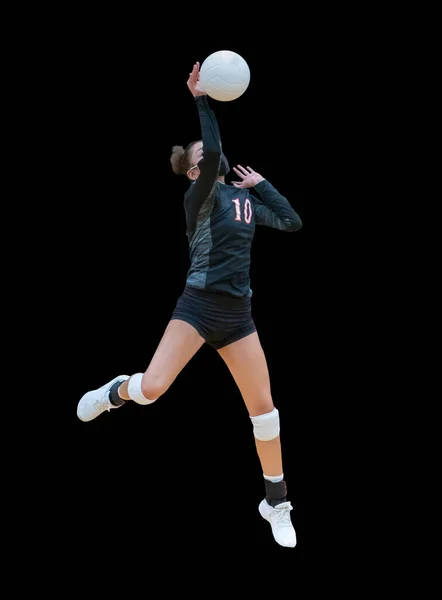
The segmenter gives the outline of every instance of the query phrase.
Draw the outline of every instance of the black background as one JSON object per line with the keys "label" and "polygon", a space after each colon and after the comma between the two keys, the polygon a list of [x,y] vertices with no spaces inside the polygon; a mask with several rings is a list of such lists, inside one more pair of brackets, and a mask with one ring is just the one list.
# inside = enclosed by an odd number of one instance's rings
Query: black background
{"label": "black background", "polygon": [[[390,550],[375,510],[384,511],[386,492],[378,470],[385,463],[389,478],[400,461],[400,447],[393,439],[394,459],[386,462],[380,442],[388,408],[395,406],[396,389],[385,389],[379,377],[390,372],[396,356],[388,337],[402,304],[385,308],[403,246],[387,239],[395,254],[386,264],[381,234],[389,207],[405,198],[394,189],[401,178],[392,176],[398,139],[409,148],[405,98],[414,84],[411,78],[393,94],[399,71],[410,65],[382,13],[313,6],[309,15],[277,5],[164,5],[40,8],[23,11],[7,60],[16,52],[24,61],[14,72],[19,85],[6,91],[17,100],[17,118],[4,114],[16,137],[7,154],[17,173],[12,204],[20,213],[17,220],[4,219],[4,236],[14,235],[4,261],[14,266],[15,280],[7,281],[4,300],[22,284],[16,321],[4,308],[4,330],[13,324],[14,345],[3,344],[16,360],[20,390],[5,368],[3,410],[17,411],[16,420],[4,418],[5,467],[14,473],[3,495],[16,514],[3,509],[5,528],[11,531],[21,583],[37,584],[26,569],[36,566],[46,586],[67,570],[60,596],[77,584],[85,596],[90,590],[87,578],[95,577],[98,587],[142,579],[141,594],[152,594],[151,580],[158,574],[163,592],[169,585],[212,596],[213,588],[226,582],[235,593],[233,573],[241,571],[247,593],[252,582],[281,595],[290,585],[299,593],[306,575],[308,588],[330,586],[331,570],[340,583],[352,583],[354,564],[369,569],[357,582],[365,587],[378,567],[378,549]],[[265,490],[247,411],[224,364],[212,349],[203,347],[164,396],[149,408],[131,404],[88,423],[79,422],[75,412],[81,395],[118,375],[146,369],[184,285],[189,262],[182,200],[188,182],[172,173],[169,160],[171,147],[200,137],[198,115],[185,82],[192,65],[220,48],[237,51],[250,63],[251,83],[245,95],[232,103],[213,102],[229,162],[250,165],[267,178],[288,198],[303,220],[303,230],[290,234],[258,227],[252,252],[253,313],[269,365],[274,401],[280,412],[284,467],[299,545],[293,550],[279,547],[256,510]],[[219,574],[209,587],[201,582],[211,568]]]}
{"label": "black background", "polygon": [[[82,27],[80,42],[69,56],[69,150],[65,188],[69,227],[65,232],[61,287],[67,301],[58,307],[65,350],[63,375],[71,381],[62,401],[67,411],[67,429],[58,433],[68,445],[61,481],[70,505],[70,519],[62,525],[72,543],[86,553],[110,555],[117,566],[139,543],[143,548],[139,561],[147,563],[161,552],[179,554],[198,562],[211,553],[237,552],[272,560],[284,558],[294,569],[317,559],[311,546],[319,508],[329,502],[326,430],[330,407],[318,388],[328,385],[319,366],[328,339],[323,330],[323,306],[317,292],[328,254],[325,246],[318,261],[316,244],[320,232],[313,226],[314,204],[329,186],[331,138],[329,131],[337,124],[328,118],[335,88],[329,84],[335,76],[326,54],[311,38],[273,39],[231,35],[177,37],[172,34],[155,43],[126,31],[120,38],[114,29]],[[258,227],[253,245],[251,273],[254,318],[268,362],[274,401],[280,412],[284,470],[298,541],[296,549],[281,548],[274,540],[269,526],[256,511],[265,489],[247,411],[231,376],[215,350],[204,346],[181,373],[167,393],[151,406],[141,407],[133,403],[86,423],[77,420],[76,409],[80,396],[117,376],[146,370],[185,283],[189,263],[183,201],[187,180],[172,173],[169,160],[172,146],[200,139],[198,115],[186,82],[193,63],[222,48],[240,53],[250,65],[250,86],[241,98],[226,103],[209,100],[218,118],[224,150],[231,165],[249,165],[269,180],[290,202],[303,220],[303,230],[292,234]],[[333,542],[324,537],[321,550]]]}

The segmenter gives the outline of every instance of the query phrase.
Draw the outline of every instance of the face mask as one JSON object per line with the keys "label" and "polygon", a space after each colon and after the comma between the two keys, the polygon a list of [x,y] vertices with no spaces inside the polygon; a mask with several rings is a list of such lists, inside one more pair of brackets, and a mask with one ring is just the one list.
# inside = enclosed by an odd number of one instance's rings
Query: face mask
{"label": "face mask", "polygon": [[219,171],[219,176],[223,176],[228,174],[230,170],[229,164],[224,154],[225,153],[222,153],[220,166]]}

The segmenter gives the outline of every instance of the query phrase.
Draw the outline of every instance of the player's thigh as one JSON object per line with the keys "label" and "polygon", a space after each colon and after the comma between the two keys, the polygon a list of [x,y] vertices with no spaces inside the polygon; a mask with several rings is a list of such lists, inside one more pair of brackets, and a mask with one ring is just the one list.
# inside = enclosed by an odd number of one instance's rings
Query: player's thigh
{"label": "player's thigh", "polygon": [[168,324],[158,346],[146,371],[143,376],[142,385],[143,393],[148,397],[159,396],[167,390],[184,367],[201,347],[205,341],[194,327],[185,321],[173,319]]}
{"label": "player's thigh", "polygon": [[269,373],[266,358],[258,336],[257,331],[251,334],[218,350],[218,352],[223,359],[238,386],[245,403],[250,416],[255,416],[272,411],[274,407],[272,399]]}

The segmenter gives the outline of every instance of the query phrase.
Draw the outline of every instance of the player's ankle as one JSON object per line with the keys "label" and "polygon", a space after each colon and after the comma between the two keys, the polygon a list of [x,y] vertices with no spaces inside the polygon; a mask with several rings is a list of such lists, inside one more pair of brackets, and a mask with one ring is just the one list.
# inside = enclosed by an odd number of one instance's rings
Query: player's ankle
{"label": "player's ankle", "polygon": [[286,484],[284,480],[279,481],[275,483],[265,478],[266,501],[270,506],[274,507],[282,503],[287,501],[287,488]]}
{"label": "player's ankle", "polygon": [[127,402],[127,400],[126,400],[119,395],[118,391],[123,382],[121,381],[116,381],[112,386],[109,391],[109,399],[110,403],[114,406],[121,406]]}

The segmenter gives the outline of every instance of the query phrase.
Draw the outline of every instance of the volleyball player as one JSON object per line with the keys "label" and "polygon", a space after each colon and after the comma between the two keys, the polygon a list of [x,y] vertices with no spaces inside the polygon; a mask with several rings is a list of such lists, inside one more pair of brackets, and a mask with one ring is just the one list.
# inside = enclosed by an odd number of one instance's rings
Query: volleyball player
{"label": "volleyball player", "polygon": [[[194,97],[200,121],[202,139],[191,143],[185,148],[174,145],[171,156],[171,165],[174,173],[186,176],[190,184],[184,198],[190,257],[190,264],[184,289],[176,304],[162,338],[145,372],[118,376],[99,388],[88,392],[78,401],[77,414],[82,421],[90,421],[106,411],[120,407],[131,400],[141,405],[152,404],[166,392],[182,370],[204,343],[211,345],[221,356],[239,388],[250,417],[258,457],[262,468],[265,495],[258,507],[260,514],[270,523],[275,540],[282,546],[292,547],[296,546],[296,535],[290,516],[292,505],[288,499],[282,461],[279,413],[273,402],[266,360],[251,312],[250,262],[251,246],[257,224],[288,232],[298,231],[302,225],[300,217],[287,200],[262,176],[249,167],[233,167],[238,180],[229,185],[224,182],[229,169],[228,161],[223,153],[217,119],[199,82],[199,63],[195,63],[186,85]],[[227,407],[224,417],[228,423],[229,416]]]}

